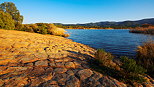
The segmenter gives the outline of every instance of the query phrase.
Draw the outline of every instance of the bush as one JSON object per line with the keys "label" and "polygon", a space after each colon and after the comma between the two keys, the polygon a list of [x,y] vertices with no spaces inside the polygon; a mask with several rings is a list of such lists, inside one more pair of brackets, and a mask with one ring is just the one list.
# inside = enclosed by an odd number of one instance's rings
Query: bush
{"label": "bush", "polygon": [[56,28],[48,30],[50,34],[59,36],[64,35],[66,31],[64,29],[60,28]]}
{"label": "bush", "polygon": [[41,23],[38,23],[34,24],[24,24],[22,29],[19,30],[21,30],[29,32],[33,32],[43,34],[49,34],[59,36],[65,37],[69,37],[69,34],[65,34],[66,31],[62,28],[59,28],[54,25],[55,24]]}
{"label": "bush", "polygon": [[127,57],[121,57],[120,59],[122,63],[121,68],[124,70],[120,72],[123,72],[123,76],[125,80],[126,79],[127,81],[127,79],[132,82],[136,82],[141,83],[146,81],[142,75],[145,74],[146,70],[147,69],[145,69],[141,66],[137,65],[135,60],[134,59],[130,59]]}
{"label": "bush", "polygon": [[148,29],[137,29],[131,30],[128,32],[135,33],[139,33],[148,34],[152,34],[153,36],[154,32],[154,28],[150,28]]}
{"label": "bush", "polygon": [[136,64],[136,61],[134,59],[130,59],[127,57],[122,57],[120,58],[122,63],[123,63],[121,67],[127,72],[130,73],[143,74],[147,71],[142,67]]}
{"label": "bush", "polygon": [[137,58],[136,59],[138,64],[140,64],[147,69],[148,73],[150,73],[154,78],[153,72],[154,74],[154,42],[152,41],[150,41],[143,44],[143,45],[138,47],[137,52]]}
{"label": "bush", "polygon": [[102,66],[113,67],[117,66],[116,65],[112,60],[114,58],[111,54],[111,53],[106,52],[102,49],[98,49],[95,55],[95,58],[99,61]]}
{"label": "bush", "polygon": [[123,82],[130,85],[133,85],[134,82],[141,83],[145,82],[147,80],[145,80],[143,75],[145,74],[146,70],[147,69],[145,69],[141,66],[137,65],[136,61],[134,59],[130,59],[127,57],[120,57],[119,60],[119,65],[115,63],[112,61],[114,57],[114,56],[111,55],[111,53],[106,52],[102,49],[98,49],[96,53],[95,52],[95,57],[96,59],[94,63],[91,63],[91,67],[95,70],[101,73],[106,74]]}

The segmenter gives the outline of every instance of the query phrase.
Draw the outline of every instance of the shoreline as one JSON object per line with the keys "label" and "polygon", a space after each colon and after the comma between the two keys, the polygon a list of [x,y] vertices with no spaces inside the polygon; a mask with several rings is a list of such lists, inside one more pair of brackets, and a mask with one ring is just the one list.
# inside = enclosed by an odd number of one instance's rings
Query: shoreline
{"label": "shoreline", "polygon": [[[95,71],[90,68],[89,60],[93,60],[96,50],[86,45],[80,43],[74,42],[72,40],[62,37],[50,35],[43,35],[35,33],[31,33],[27,32],[11,30],[4,30],[0,29],[0,43],[1,41],[0,50],[0,75],[2,76],[0,80],[1,81],[0,86],[27,86],[25,85],[34,86],[44,86],[47,84],[51,86],[60,86],[79,87],[80,85],[85,86],[90,86],[89,85],[94,87],[98,85],[105,85],[109,86],[113,85],[113,86],[117,85],[126,87],[125,83],[120,82],[115,79],[108,76],[102,75],[102,74]],[[90,81],[89,77],[93,80],[95,80],[95,84],[89,83],[85,82]],[[109,79],[109,84],[105,82],[105,81]]]}
{"label": "shoreline", "polygon": [[[54,86],[58,87],[61,86],[78,87],[83,86],[81,87],[93,86],[91,87],[102,86],[112,86],[127,87],[127,85],[122,82],[119,81],[112,77],[105,74],[105,76],[101,73],[94,70],[91,66],[95,58],[94,55],[95,57],[96,50],[87,45],[75,42],[70,39],[64,38],[64,37],[49,35],[44,35],[36,33],[32,33],[20,31],[10,30],[6,30],[0,29],[0,43],[1,41],[0,50],[0,75],[1,77],[0,82],[1,80],[0,86],[33,86]],[[95,84],[94,84],[90,81],[94,81]],[[150,81],[149,84],[151,84]]]}
{"label": "shoreline", "polygon": [[[76,29],[78,30],[133,30],[131,29]],[[72,29],[72,30],[76,30],[74,29]],[[68,30],[69,30],[69,29],[68,28]],[[71,29],[70,29],[70,30],[71,30]]]}

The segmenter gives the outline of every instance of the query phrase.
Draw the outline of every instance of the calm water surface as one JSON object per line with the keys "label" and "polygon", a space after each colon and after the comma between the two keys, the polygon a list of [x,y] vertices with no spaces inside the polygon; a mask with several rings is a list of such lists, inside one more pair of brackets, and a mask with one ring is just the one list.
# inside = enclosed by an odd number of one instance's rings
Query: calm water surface
{"label": "calm water surface", "polygon": [[149,40],[153,39],[154,41],[154,36],[150,35],[138,34],[133,33],[129,33],[129,30],[98,30],[99,29],[95,30],[91,30],[75,29],[66,29],[71,36],[67,38],[74,40],[73,41],[81,43],[97,49],[102,48],[106,50],[107,52],[111,52],[113,54],[117,56],[135,56],[136,52],[135,52],[137,48],[137,46],[142,45],[142,43],[148,40]]}

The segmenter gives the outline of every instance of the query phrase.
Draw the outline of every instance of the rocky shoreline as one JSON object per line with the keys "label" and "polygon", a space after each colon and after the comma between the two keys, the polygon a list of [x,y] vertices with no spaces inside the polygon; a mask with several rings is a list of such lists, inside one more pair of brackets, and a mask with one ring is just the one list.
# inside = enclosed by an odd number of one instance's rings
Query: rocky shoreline
{"label": "rocky shoreline", "polygon": [[23,31],[6,30],[0,29],[0,44],[1,42],[0,49],[0,86],[5,87],[108,87],[126,87],[126,84],[120,82],[113,78],[112,77],[103,75],[93,70],[89,67],[89,62],[87,61],[94,59],[94,55],[96,51],[96,50],[88,46],[78,43],[72,41],[72,40],[57,36],[49,35],[43,35],[34,33],[22,32]]}

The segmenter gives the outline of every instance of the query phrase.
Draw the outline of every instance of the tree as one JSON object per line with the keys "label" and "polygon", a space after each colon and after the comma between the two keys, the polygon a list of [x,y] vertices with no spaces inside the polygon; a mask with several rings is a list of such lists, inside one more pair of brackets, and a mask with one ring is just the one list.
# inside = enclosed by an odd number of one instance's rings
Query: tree
{"label": "tree", "polygon": [[5,2],[1,4],[0,5],[0,11],[2,11],[11,15],[13,20],[15,21],[15,26],[20,26],[22,24],[23,20],[23,16],[21,15],[20,14],[19,10],[17,9],[14,3],[10,2]]}
{"label": "tree", "polygon": [[15,28],[14,21],[12,18],[12,17],[9,13],[5,13],[2,11],[0,11],[0,28],[5,29],[10,29],[8,30],[13,29]]}

